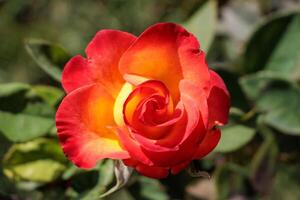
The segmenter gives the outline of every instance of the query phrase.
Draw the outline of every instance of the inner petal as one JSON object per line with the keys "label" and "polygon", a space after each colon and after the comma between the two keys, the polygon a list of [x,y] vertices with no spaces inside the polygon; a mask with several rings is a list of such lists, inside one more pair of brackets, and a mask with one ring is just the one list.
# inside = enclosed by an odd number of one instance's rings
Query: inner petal
{"label": "inner petal", "polygon": [[143,104],[140,112],[138,118],[139,116],[140,121],[146,125],[154,126],[160,124],[161,124],[167,121],[173,113],[173,108],[169,109],[168,110],[168,106],[169,102],[167,101],[163,97],[156,95]]}
{"label": "inner petal", "polygon": [[159,81],[149,80],[137,86],[130,94],[126,100],[124,104],[123,111],[124,120],[126,125],[130,127],[132,132],[143,135],[148,138],[155,139],[159,138],[165,135],[170,127],[170,125],[166,126],[161,126],[173,117],[174,113],[174,109],[172,100],[166,87],[163,83]]}

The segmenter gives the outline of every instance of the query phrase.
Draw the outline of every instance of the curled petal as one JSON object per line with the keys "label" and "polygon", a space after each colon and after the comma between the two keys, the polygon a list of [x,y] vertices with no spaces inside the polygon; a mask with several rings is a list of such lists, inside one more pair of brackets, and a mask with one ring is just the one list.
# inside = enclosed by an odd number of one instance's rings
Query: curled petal
{"label": "curled petal", "polygon": [[129,158],[128,152],[120,145],[118,137],[115,132],[111,127],[114,126],[113,111],[113,97],[99,84],[94,84],[92,85],[84,86],[68,94],[63,100],[56,114],[56,123],[58,135],[61,144],[64,152],[71,161],[78,166],[84,168],[89,168],[94,167],[97,161],[104,158],[121,159]]}
{"label": "curled petal", "polygon": [[124,119],[127,125],[135,132],[143,135],[148,138],[157,139],[162,137],[167,132],[166,128],[167,128],[168,119],[172,117],[173,113],[173,105],[172,100],[169,96],[168,90],[162,82],[153,80],[149,80],[137,86],[130,94],[124,103],[123,108],[123,113]]}
{"label": "curled petal", "polygon": [[118,67],[119,60],[121,56],[125,51],[133,42],[136,38],[136,37],[128,33],[115,30],[103,30],[98,32],[91,42],[89,44],[86,50],[86,53],[89,59],[85,59],[80,56],[76,56],[71,59],[66,65],[63,71],[62,80],[62,84],[66,92],[68,93],[82,86],[94,83],[101,83],[113,96],[117,95],[124,81],[122,77],[119,72]]}
{"label": "curled petal", "polygon": [[124,118],[123,114],[123,110],[124,104],[126,100],[132,91],[133,90],[133,86],[129,83],[126,82],[122,87],[116,99],[115,98],[114,109],[114,119],[117,126],[121,127],[125,126]]}
{"label": "curled petal", "polygon": [[[181,100],[182,110],[184,107],[183,113],[173,127],[168,131],[166,136],[157,140],[150,139],[140,134],[132,132],[125,128],[120,133],[120,138],[125,147],[128,151],[132,158],[134,158],[138,161],[146,165],[164,167],[179,165],[181,163],[188,162],[193,159],[199,145],[203,139],[207,130],[203,122],[201,109],[207,109],[205,92],[199,88],[195,88],[188,84],[189,88],[186,95],[183,95]],[[187,89],[185,83],[183,82],[182,88]],[[196,103],[194,98],[198,101]]]}
{"label": "curled petal", "polygon": [[206,83],[209,79],[208,69],[204,59],[204,54],[199,49],[199,44],[196,38],[182,27],[172,23],[160,23],[152,26],[143,32],[129,49],[121,57],[119,66],[121,74],[130,74],[142,76],[151,79],[162,81],[168,88],[175,103],[179,99],[180,95],[178,89],[179,81],[185,76],[189,79],[194,80],[201,84]]}
{"label": "curled petal", "polygon": [[228,122],[230,103],[230,96],[228,91],[223,81],[219,76],[218,74],[211,70],[210,69],[211,83],[210,90],[208,94],[208,98],[207,100],[209,111],[209,128],[211,128],[216,125],[223,125],[227,123]]}

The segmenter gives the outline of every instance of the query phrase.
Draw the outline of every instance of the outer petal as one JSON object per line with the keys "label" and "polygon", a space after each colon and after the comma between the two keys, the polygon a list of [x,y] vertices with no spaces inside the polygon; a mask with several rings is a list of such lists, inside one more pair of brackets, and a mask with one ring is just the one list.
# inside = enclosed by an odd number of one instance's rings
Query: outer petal
{"label": "outer petal", "polygon": [[80,56],[76,56],[71,59],[67,64],[64,69],[62,77],[62,83],[65,90],[68,93],[72,91],[77,88],[81,87],[88,84],[99,82],[109,91],[115,96],[116,96],[124,82],[119,72],[118,67],[119,60],[121,56],[133,42],[136,38],[136,37],[128,33],[115,30],[100,30],[89,44],[86,51],[88,58],[87,60]]}
{"label": "outer petal", "polygon": [[136,168],[137,171],[145,176],[147,176],[153,178],[158,178],[158,179],[162,178],[166,178],[168,176],[169,172],[167,168],[157,167],[151,167],[144,165],[140,164],[142,165],[138,165]]}
{"label": "outer petal", "polygon": [[160,23],[150,27],[144,32],[143,32],[130,48],[125,52],[120,60],[119,66],[122,74],[132,74],[146,77],[148,78],[162,81],[169,89],[174,99],[178,101],[179,97],[178,85],[180,80],[185,76],[189,79],[204,80],[209,81],[209,76],[208,69],[199,50],[199,43],[195,37],[180,26],[172,23]]}
{"label": "outer petal", "polygon": [[122,148],[119,143],[118,138],[114,131],[111,127],[114,125],[113,112],[113,97],[107,93],[103,86],[97,84],[93,84],[78,89],[72,92],[65,97],[60,105],[56,115],[56,123],[59,139],[65,154],[78,166],[84,168],[90,168],[94,166],[98,160],[105,158],[120,159],[124,159],[129,158],[127,151]]}
{"label": "outer petal", "polygon": [[62,85],[65,91],[68,93],[76,89],[77,88],[94,83],[94,77],[90,74],[93,74],[92,69],[89,67],[88,62],[86,59],[79,55],[77,55],[70,59],[66,65],[65,66],[62,75]]}
{"label": "outer petal", "polygon": [[208,100],[207,100],[209,112],[209,126],[210,128],[216,125],[223,125],[227,123],[229,115],[230,101],[230,96],[225,85],[223,81],[219,76],[218,74],[211,70],[210,69],[210,74],[211,78],[210,83],[211,81],[211,88],[208,95]]}
{"label": "outer petal", "polygon": [[128,166],[133,167],[140,173],[145,176],[147,176],[151,178],[158,178],[158,179],[167,177],[169,173],[169,172],[168,168],[152,166],[143,165],[143,164],[136,161],[132,159],[123,160],[125,161],[123,162]]}
{"label": "outer petal", "polygon": [[175,175],[179,173],[180,171],[184,169],[189,165],[191,161],[187,161],[187,162],[182,163],[178,165],[172,167],[171,169],[171,173]]}
{"label": "outer petal", "polygon": [[209,131],[208,131],[205,137],[199,146],[196,154],[195,155],[194,159],[199,159],[205,156],[209,153],[215,148],[219,141],[221,136],[221,131],[218,129],[214,129]]}

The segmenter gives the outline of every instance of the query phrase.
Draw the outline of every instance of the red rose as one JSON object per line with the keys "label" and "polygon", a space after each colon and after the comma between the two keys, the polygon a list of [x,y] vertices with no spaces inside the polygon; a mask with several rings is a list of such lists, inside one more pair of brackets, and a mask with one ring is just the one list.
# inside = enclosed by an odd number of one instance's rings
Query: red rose
{"label": "red rose", "polygon": [[175,174],[187,166],[192,160],[201,158],[208,154],[217,144],[220,138],[220,130],[216,127],[227,123],[230,103],[229,94],[223,81],[216,73],[209,69],[205,60],[205,53],[201,51],[197,39],[190,33],[180,26],[172,23],[160,23],[150,27],[138,37],[132,35],[128,33],[115,30],[103,30],[98,32],[86,49],[87,59],[79,55],[72,58],[66,65],[63,72],[62,83],[67,95],[63,100],[56,114],[56,124],[61,145],[65,153],[74,164],[82,168],[92,168],[101,158],[122,159],[126,165],[133,167],[142,174],[150,177],[161,178],[166,177],[170,172]]}

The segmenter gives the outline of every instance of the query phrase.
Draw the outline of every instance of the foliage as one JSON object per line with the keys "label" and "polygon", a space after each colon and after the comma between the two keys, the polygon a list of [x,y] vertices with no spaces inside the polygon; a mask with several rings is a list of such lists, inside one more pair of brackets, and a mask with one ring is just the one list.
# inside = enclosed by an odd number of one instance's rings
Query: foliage
{"label": "foliage", "polygon": [[[272,1],[254,0],[250,1],[232,0],[223,1],[211,0],[202,1],[190,0],[183,1],[155,0],[127,0],[47,1],[0,0],[0,154],[1,158],[0,173],[0,199],[50,199],[88,199],[122,199],[126,200],[141,199],[155,200],[174,199],[283,199],[292,200],[300,199],[299,187],[300,173],[299,169],[300,163],[300,84],[300,20],[299,1],[284,0]],[[117,161],[103,160],[92,170],[79,169],[68,161],[63,154],[57,140],[54,122],[55,112],[64,94],[60,86],[61,70],[71,55],[84,54],[84,48],[98,30],[105,28],[120,29],[138,34],[148,26],[158,21],[169,21],[180,23],[197,36],[201,42],[201,48],[206,52],[209,65],[222,76],[231,94],[232,105],[229,124],[222,129],[222,138],[213,153],[201,160],[194,161],[191,167],[194,174],[203,175],[205,170],[211,175],[211,179],[190,177],[187,171],[160,181],[142,177]]]}

